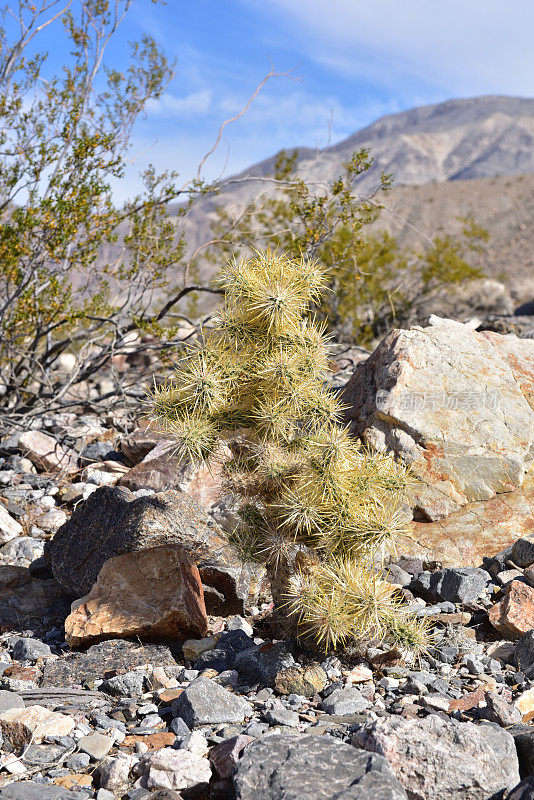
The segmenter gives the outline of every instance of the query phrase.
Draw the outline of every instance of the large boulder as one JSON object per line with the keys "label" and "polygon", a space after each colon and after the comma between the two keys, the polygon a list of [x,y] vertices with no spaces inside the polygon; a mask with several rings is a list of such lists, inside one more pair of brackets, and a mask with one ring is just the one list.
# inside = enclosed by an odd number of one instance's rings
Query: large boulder
{"label": "large boulder", "polygon": [[202,637],[206,635],[208,622],[205,607],[202,586],[198,569],[180,546],[163,546],[124,554],[107,560],[102,567],[96,582],[88,595],[75,604],[65,623],[66,640],[73,647],[83,646],[107,638],[174,639],[184,640],[189,637]]}
{"label": "large boulder", "polygon": [[[73,597],[81,597],[88,594],[95,583],[102,567],[108,559],[125,553],[148,550],[155,547],[181,547],[199,567],[203,583],[212,589],[213,602],[221,612],[238,613],[248,596],[248,571],[242,567],[236,555],[209,514],[186,494],[171,490],[155,494],[138,496],[125,488],[101,487],[79,506],[46,546],[45,557],[55,577]],[[207,612],[213,613],[211,605]]]}
{"label": "large boulder", "polygon": [[380,451],[390,451],[411,468],[420,483],[412,498],[412,505],[432,520],[441,519],[469,502],[488,500],[498,493],[509,492],[519,487],[534,456],[534,412],[529,402],[534,364],[534,341],[523,340],[517,345],[516,337],[476,332],[462,323],[434,318],[431,327],[392,331],[365,362],[360,363],[342,393],[342,398],[349,407],[346,418],[355,434]]}
{"label": "large boulder", "polygon": [[481,725],[449,719],[433,714],[423,719],[406,719],[398,717],[389,717],[372,722],[356,733],[353,743],[367,750],[380,754],[386,758],[411,800],[486,800],[514,787],[519,781],[518,759],[513,737],[504,730],[492,725]]}
{"label": "large boulder", "polygon": [[281,734],[267,736],[248,746],[236,767],[234,779],[237,800],[280,800],[284,798],[291,800],[334,800],[405,800],[406,794],[386,760],[380,756],[360,751],[330,736]]}

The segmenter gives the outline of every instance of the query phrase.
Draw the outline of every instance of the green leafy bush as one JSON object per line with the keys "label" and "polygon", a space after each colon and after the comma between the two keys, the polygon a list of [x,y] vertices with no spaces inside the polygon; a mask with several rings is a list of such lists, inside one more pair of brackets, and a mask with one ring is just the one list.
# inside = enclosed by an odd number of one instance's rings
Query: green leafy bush
{"label": "green leafy bush", "polygon": [[165,384],[154,390],[150,415],[165,432],[175,438],[177,454],[198,461],[216,459],[222,441],[229,442],[233,457],[224,462],[225,489],[240,500],[240,524],[231,537],[245,557],[266,564],[276,604],[298,620],[300,631],[326,649],[354,639],[386,640],[416,650],[424,643],[425,629],[409,616],[395,589],[373,569],[373,558],[389,546],[405,529],[407,520],[402,503],[408,480],[407,472],[390,457],[361,450],[339,423],[342,410],[339,400],[324,387],[328,364],[328,341],[324,326],[309,315],[310,305],[317,303],[328,281],[328,273],[315,262],[266,251],[239,261],[231,261],[220,277],[225,299],[211,329],[204,331],[201,343],[179,362]]}

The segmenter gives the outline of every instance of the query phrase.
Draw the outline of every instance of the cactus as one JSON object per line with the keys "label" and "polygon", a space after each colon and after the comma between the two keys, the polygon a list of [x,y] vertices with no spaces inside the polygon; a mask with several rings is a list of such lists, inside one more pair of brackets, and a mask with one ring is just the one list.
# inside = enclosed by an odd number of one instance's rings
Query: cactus
{"label": "cactus", "polygon": [[325,651],[355,640],[387,641],[414,652],[424,645],[425,629],[409,616],[396,590],[376,572],[372,562],[377,553],[383,553],[405,529],[406,517],[401,504],[409,480],[406,470],[387,455],[371,453],[357,444],[340,423],[344,407],[324,385],[328,370],[328,337],[309,311],[325,288],[327,276],[317,263],[295,260],[268,250],[229,264],[220,278],[225,297],[209,331],[204,331],[198,344],[188,352],[165,383],[153,391],[150,414],[160,428],[175,439],[177,455],[206,462],[216,458],[222,441],[228,442],[233,456],[223,464],[224,489],[238,499],[240,524],[229,536],[244,558],[266,565],[276,605],[297,622],[301,634],[314,639]]}

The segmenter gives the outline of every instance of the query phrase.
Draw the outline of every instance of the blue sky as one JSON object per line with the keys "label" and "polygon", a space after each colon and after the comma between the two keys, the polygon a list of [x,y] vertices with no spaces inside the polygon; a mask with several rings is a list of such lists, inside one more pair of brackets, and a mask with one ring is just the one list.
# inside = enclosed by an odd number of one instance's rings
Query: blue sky
{"label": "blue sky", "polygon": [[[163,98],[149,107],[146,118],[137,126],[132,152],[135,162],[117,196],[125,196],[136,187],[135,172],[150,160],[160,168],[176,168],[184,179],[192,177],[198,163],[214,141],[221,122],[238,112],[272,65],[280,72],[290,71],[291,77],[271,79],[245,116],[227,128],[219,150],[206,164],[205,174],[209,179],[234,173],[286,146],[321,146],[338,141],[382,115],[451,98],[490,94],[534,96],[534,3],[530,0],[391,0],[168,0],[167,6],[155,5],[148,0],[134,0],[111,55],[119,67],[125,51],[121,44],[147,31],[163,46],[168,56],[177,59],[177,73]],[[58,63],[61,53],[51,48],[51,58]]]}

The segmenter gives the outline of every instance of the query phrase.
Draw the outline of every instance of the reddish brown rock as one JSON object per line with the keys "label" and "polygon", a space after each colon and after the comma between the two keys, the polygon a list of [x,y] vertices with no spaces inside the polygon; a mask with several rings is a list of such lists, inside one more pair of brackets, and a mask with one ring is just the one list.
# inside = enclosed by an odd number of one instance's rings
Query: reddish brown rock
{"label": "reddish brown rock", "polygon": [[207,620],[202,587],[198,570],[186,552],[178,546],[161,546],[114,557],[105,562],[90,593],[75,605],[65,624],[66,639],[72,647],[76,647],[109,638],[181,639],[203,636],[207,633]]}
{"label": "reddish brown rock", "polygon": [[515,639],[534,628],[534,589],[521,581],[514,580],[509,584],[504,598],[489,610],[489,619],[492,625],[502,634],[510,639]]}
{"label": "reddish brown rock", "polygon": [[232,737],[218,744],[211,749],[209,756],[210,761],[221,779],[228,778],[232,775],[235,766],[246,747],[253,741],[253,737],[243,734]]}

